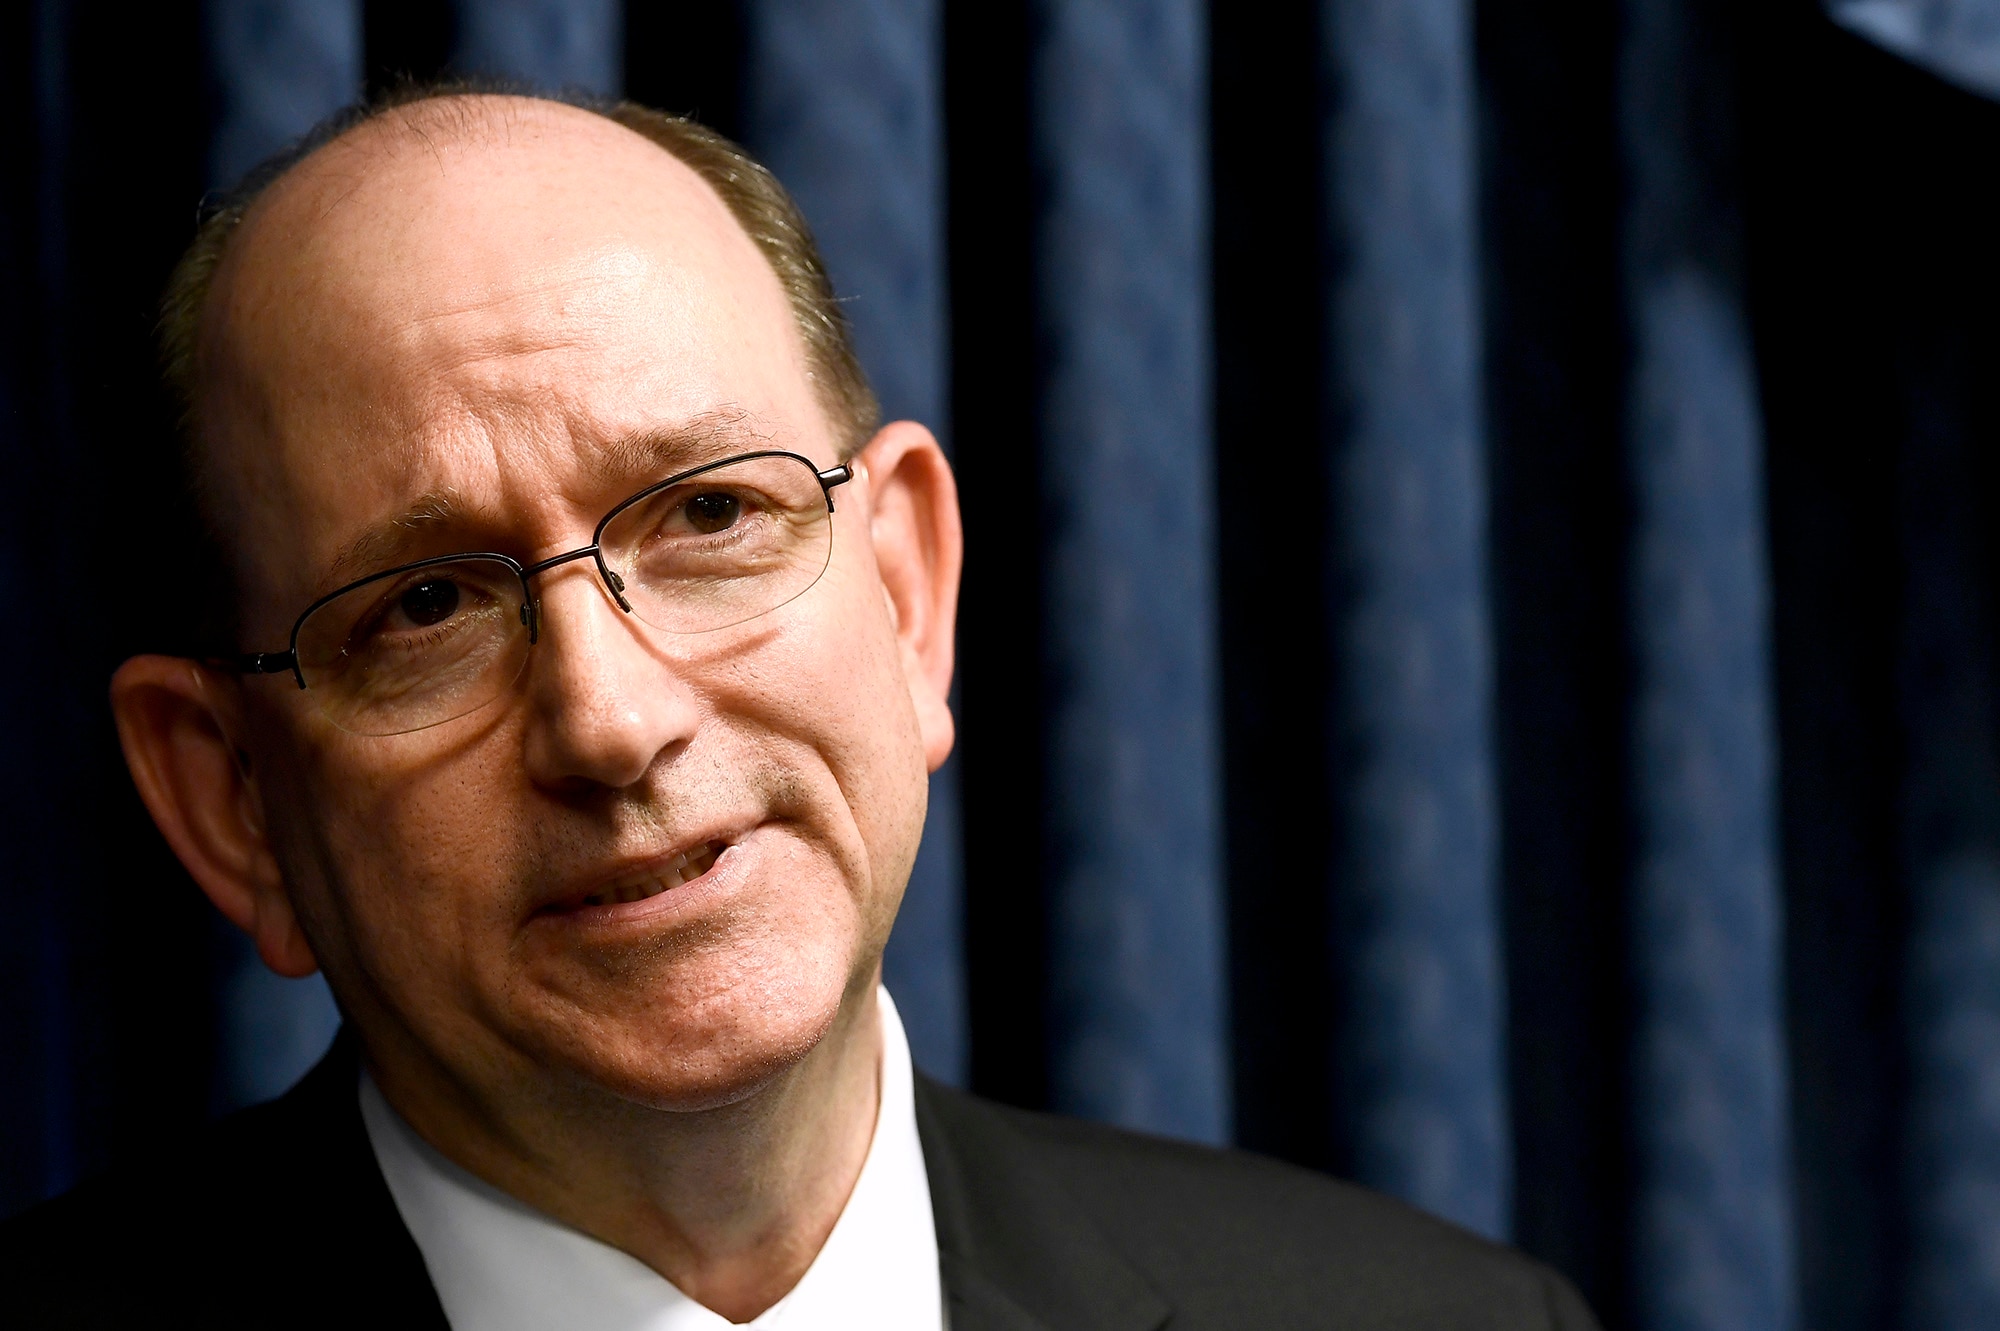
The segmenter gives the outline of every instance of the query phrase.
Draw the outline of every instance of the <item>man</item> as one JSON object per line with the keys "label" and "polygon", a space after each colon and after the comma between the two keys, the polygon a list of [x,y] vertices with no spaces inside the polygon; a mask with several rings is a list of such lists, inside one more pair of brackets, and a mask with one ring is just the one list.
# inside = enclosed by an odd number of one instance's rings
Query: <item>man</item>
{"label": "man", "polygon": [[284,1099],[226,1121],[180,1158],[82,1188],[0,1232],[4,1285],[34,1325],[625,1327],[1109,1328],[1295,1326],[1584,1327],[1589,1314],[1552,1272],[1378,1197],[1274,1164],[1001,1110],[914,1077],[879,962],[923,827],[927,773],[946,758],[960,531],[952,475],[928,430],[876,416],[805,228],[775,182],[724,140],[653,113],[489,95],[419,95],[335,125],[206,225],[176,277],[164,323],[171,375],[186,399],[195,486],[229,565],[229,597],[214,660],[142,655],[120,668],[111,695],[133,777],[162,831],[203,889],[282,975],[324,971],[348,1023],[332,1054]]}

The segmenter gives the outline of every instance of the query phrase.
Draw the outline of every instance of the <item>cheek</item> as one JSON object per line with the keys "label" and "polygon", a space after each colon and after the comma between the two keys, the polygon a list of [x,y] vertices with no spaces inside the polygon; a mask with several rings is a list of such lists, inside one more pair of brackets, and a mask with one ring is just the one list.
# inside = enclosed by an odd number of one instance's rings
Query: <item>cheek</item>
{"label": "cheek", "polygon": [[394,741],[367,741],[373,750],[360,753],[344,738],[319,747],[282,807],[312,811],[279,839],[287,880],[294,884],[314,947],[336,983],[345,971],[372,989],[396,996],[399,1008],[429,993],[462,989],[480,966],[481,940],[504,937],[510,867],[524,857],[510,840],[524,824],[519,810],[508,810],[499,780],[506,766],[461,756],[431,754],[423,765],[397,766]]}
{"label": "cheek", "polygon": [[864,858],[867,903],[894,911],[921,835],[928,784],[928,769],[897,642],[873,574],[843,576],[839,564],[795,607],[765,647],[732,660],[716,678],[713,698],[718,714],[739,716],[815,755],[832,787],[850,838]]}

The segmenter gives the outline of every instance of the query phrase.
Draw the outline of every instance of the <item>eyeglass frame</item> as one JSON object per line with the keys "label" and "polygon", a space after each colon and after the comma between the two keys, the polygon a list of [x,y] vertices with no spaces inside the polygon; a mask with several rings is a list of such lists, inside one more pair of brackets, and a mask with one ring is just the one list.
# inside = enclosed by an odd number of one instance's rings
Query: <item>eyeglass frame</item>
{"label": "eyeglass frame", "polygon": [[835,512],[832,490],[854,478],[856,468],[848,461],[823,470],[806,457],[787,449],[750,451],[705,463],[647,486],[616,504],[594,527],[591,543],[528,565],[497,551],[465,551],[412,561],[356,579],[314,600],[295,618],[286,651],[243,653],[222,658],[216,663],[247,676],[292,673],[301,692],[308,688],[298,654],[299,635],[307,620],[322,607],[368,584],[426,568],[475,559],[491,560],[509,568],[520,581],[523,594],[521,617],[532,647],[539,641],[539,610],[529,579],[546,571],[587,557],[595,561],[601,580],[616,605],[628,615],[634,611],[624,595],[624,580],[606,564],[600,542],[604,531],[622,512],[662,491],[722,467],[768,458],[782,458],[796,461],[808,468],[821,487],[829,517]]}

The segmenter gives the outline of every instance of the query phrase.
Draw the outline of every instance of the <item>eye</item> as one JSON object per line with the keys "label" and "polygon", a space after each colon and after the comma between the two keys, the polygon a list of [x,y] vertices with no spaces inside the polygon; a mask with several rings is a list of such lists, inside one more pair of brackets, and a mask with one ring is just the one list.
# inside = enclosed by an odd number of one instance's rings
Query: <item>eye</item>
{"label": "eye", "polygon": [[685,510],[690,525],[703,534],[713,534],[734,525],[741,515],[741,502],[737,497],[726,492],[707,492],[692,497],[686,502]]}
{"label": "eye", "polygon": [[403,593],[398,602],[401,612],[411,624],[421,627],[435,625],[448,617],[459,607],[461,591],[455,582],[442,578],[413,585]]}

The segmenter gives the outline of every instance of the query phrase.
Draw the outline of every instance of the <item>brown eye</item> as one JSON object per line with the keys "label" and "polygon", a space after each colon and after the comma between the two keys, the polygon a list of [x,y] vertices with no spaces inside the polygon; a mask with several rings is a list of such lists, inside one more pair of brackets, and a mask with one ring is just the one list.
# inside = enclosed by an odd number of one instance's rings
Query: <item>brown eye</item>
{"label": "brown eye", "polygon": [[703,534],[712,534],[723,530],[734,524],[740,516],[741,504],[735,496],[724,492],[711,492],[695,496],[687,501],[686,511],[690,525]]}
{"label": "brown eye", "polygon": [[442,579],[419,584],[404,592],[399,602],[401,611],[412,624],[422,627],[437,624],[451,615],[458,607],[460,599],[459,589],[455,583]]}

